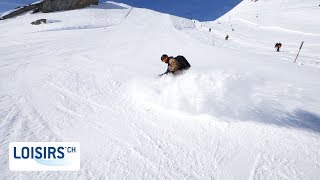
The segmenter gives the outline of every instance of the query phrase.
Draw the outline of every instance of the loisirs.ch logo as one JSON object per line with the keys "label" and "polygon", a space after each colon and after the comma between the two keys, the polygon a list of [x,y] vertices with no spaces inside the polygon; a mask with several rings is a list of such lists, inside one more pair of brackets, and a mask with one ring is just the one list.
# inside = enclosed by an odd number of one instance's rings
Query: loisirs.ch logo
{"label": "loisirs.ch logo", "polygon": [[76,171],[80,169],[80,143],[76,142],[11,142],[9,148],[9,164],[10,170],[15,171]]}

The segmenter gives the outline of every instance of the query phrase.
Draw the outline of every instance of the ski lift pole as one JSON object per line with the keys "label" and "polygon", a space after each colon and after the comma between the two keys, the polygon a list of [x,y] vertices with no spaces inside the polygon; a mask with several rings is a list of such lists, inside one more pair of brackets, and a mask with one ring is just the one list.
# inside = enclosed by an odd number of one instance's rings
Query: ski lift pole
{"label": "ski lift pole", "polygon": [[302,42],[297,55],[294,62],[295,64],[298,57],[304,43],[304,41]]}
{"label": "ski lift pole", "polygon": [[213,46],[215,46],[215,43],[214,32],[212,36],[213,39],[212,44],[213,42]]}
{"label": "ski lift pole", "polygon": [[215,31],[213,27],[211,32],[212,36],[212,46],[215,46]]}

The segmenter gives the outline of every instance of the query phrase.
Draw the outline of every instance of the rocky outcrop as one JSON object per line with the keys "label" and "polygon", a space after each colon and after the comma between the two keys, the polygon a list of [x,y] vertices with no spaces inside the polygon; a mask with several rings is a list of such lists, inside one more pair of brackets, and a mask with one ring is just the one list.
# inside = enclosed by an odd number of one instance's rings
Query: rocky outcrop
{"label": "rocky outcrop", "polygon": [[44,0],[41,7],[40,11],[45,13],[50,12],[67,10],[78,9],[86,7],[90,5],[97,5],[99,2],[99,0]]}
{"label": "rocky outcrop", "polygon": [[90,5],[98,5],[99,1],[100,0],[44,0],[44,1],[37,3],[30,4],[26,6],[20,7],[9,13],[3,16],[0,16],[0,20],[2,20],[14,17],[20,15],[29,11],[38,12],[42,12],[46,13],[50,12],[59,11],[69,10],[78,9],[86,7]]}
{"label": "rocky outcrop", "polygon": [[42,3],[36,3],[34,4],[30,4],[26,6],[20,7],[17,8],[10,13],[7,14],[3,16],[0,16],[0,20],[2,20],[14,17],[20,15],[29,11],[36,10],[38,10],[40,8],[41,4]]}
{"label": "rocky outcrop", "polygon": [[45,24],[47,23],[47,19],[40,19],[38,20],[37,20],[33,22],[31,22],[32,25],[36,25]]}

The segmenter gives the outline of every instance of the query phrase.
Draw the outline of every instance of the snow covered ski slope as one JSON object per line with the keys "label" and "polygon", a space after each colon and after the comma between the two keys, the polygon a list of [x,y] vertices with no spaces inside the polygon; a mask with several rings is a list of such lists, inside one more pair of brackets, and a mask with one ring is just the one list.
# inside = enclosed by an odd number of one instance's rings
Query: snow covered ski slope
{"label": "snow covered ski slope", "polygon": [[[80,10],[68,11],[45,14],[27,14],[0,22],[0,179],[272,179],[318,179],[320,175],[320,76],[318,47],[320,43],[317,33],[320,27],[297,17],[295,11],[288,15],[288,19],[296,18],[294,23],[266,22],[273,17],[261,15],[273,1],[258,0],[258,2],[244,1],[228,14],[213,22],[199,22],[113,2],[108,2]],[[75,172],[15,172],[8,169],[8,144],[21,141],[34,142],[72,141],[81,143],[81,169]],[[159,61],[163,53],[170,55],[185,55],[193,68],[179,77],[157,75],[166,71],[166,65]],[[250,17],[241,17],[246,8],[256,9],[264,23],[256,25]],[[297,64],[292,63],[301,41],[306,41]],[[43,18],[48,19],[50,23],[32,27],[31,22]],[[320,11],[300,9],[315,20]],[[280,53],[275,52],[273,46],[279,40],[284,45]],[[293,9],[303,3],[297,0],[290,4]],[[227,42],[223,39],[227,33],[231,36]],[[258,5],[265,9],[253,8],[253,4]],[[299,23],[307,27],[299,28]],[[212,32],[207,31],[209,27],[213,28]],[[232,23],[235,30],[230,29]]]}
{"label": "snow covered ski slope", "polygon": [[289,1],[263,0],[256,1],[246,0],[241,3],[232,10],[214,22],[209,24],[215,29],[223,34],[229,34],[233,41],[242,47],[246,47],[254,51],[258,49],[267,53],[273,48],[275,43],[280,42],[283,44],[282,52],[281,56],[283,60],[289,61],[293,61],[302,41],[305,42],[300,59],[302,60],[299,62],[319,67],[320,63],[320,36],[319,29],[320,23],[317,18],[320,13],[319,1],[313,0],[302,1],[298,0]]}

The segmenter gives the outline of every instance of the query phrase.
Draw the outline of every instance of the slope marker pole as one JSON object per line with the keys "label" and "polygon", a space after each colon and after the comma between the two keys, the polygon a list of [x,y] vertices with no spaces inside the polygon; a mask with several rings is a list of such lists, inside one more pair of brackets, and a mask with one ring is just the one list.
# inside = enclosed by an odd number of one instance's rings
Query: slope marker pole
{"label": "slope marker pole", "polygon": [[298,57],[304,43],[304,41],[302,42],[297,55],[294,61],[295,64]]}
{"label": "slope marker pole", "polygon": [[212,40],[213,38],[212,44],[213,42],[213,46],[215,46],[215,40],[214,35],[213,33]]}

